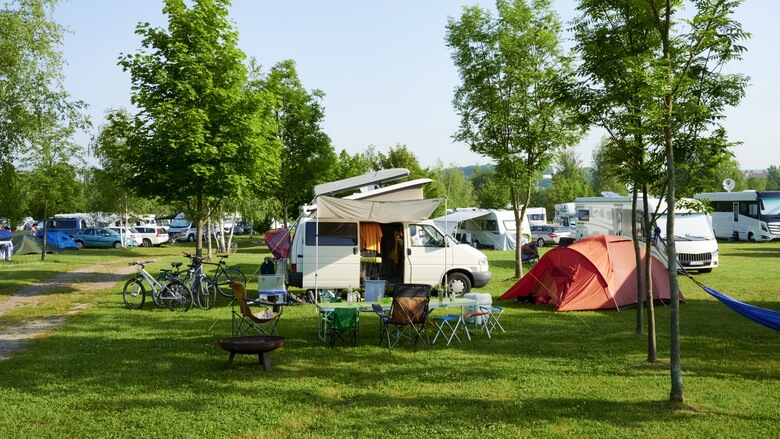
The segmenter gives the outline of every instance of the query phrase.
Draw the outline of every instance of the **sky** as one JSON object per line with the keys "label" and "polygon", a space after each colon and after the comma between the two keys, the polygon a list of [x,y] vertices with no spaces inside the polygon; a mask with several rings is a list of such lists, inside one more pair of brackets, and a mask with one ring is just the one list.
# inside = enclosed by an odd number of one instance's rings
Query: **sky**
{"label": "sky", "polygon": [[[330,0],[233,0],[230,15],[239,34],[239,47],[268,71],[278,62],[289,59],[295,61],[301,83],[308,90],[319,89],[325,93],[323,131],[330,136],[336,152],[360,153],[372,145],[383,154],[397,145],[404,145],[417,156],[421,166],[465,166],[491,163],[491,159],[472,153],[465,144],[452,141],[460,121],[452,106],[453,93],[460,81],[444,40],[447,17],[459,17],[463,5],[476,5],[495,11],[494,0]],[[163,0],[64,0],[55,11],[54,20],[70,29],[61,48],[66,61],[64,85],[73,98],[88,103],[94,131],[104,122],[107,109],[133,108],[130,103],[130,76],[116,64],[121,53],[134,53],[141,48],[140,37],[134,34],[137,23],[148,22],[157,27],[168,27],[162,12]],[[775,123],[776,103],[780,101],[780,88],[776,86],[777,56],[776,17],[780,16],[780,1],[748,0],[737,9],[736,18],[753,37],[744,44],[749,48],[742,61],[728,65],[728,72],[749,75],[752,82],[740,107],[729,110],[724,124],[732,141],[744,142],[733,150],[742,170],[761,170],[771,165],[780,166],[780,152],[768,127]],[[583,166],[590,166],[593,147],[599,143],[604,132],[594,128],[575,149]],[[575,0],[552,0],[564,24],[575,17]],[[75,140],[87,144],[90,134],[83,134]]]}

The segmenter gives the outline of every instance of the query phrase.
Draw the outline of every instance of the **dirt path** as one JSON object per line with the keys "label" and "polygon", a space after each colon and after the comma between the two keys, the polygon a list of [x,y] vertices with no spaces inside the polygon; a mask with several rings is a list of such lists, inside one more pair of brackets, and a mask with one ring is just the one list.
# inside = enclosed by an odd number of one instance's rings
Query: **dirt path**
{"label": "dirt path", "polygon": [[[123,259],[116,259],[58,275],[49,280],[20,289],[8,299],[0,303],[0,316],[13,310],[21,308],[38,306],[42,302],[46,300],[46,293],[61,287],[67,287],[75,291],[88,290],[100,290],[110,288],[127,278],[127,275],[135,271],[135,267],[125,265],[117,267],[116,264],[121,263]],[[76,302],[68,312],[62,315],[54,315],[26,322],[21,325],[0,330],[0,361],[6,360],[19,350],[24,348],[28,340],[54,330],[65,324],[68,315],[76,314],[91,305]]]}

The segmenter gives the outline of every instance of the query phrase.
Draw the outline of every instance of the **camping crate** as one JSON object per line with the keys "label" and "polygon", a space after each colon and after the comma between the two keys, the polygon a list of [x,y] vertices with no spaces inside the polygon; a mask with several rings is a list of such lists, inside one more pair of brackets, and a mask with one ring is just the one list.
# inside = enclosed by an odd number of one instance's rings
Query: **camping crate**
{"label": "camping crate", "polygon": [[364,302],[380,302],[384,296],[387,283],[387,280],[366,280],[364,284]]}
{"label": "camping crate", "polygon": [[261,274],[258,278],[258,295],[260,301],[270,303],[282,303],[286,302],[286,295],[287,291],[285,281],[285,276],[276,274],[270,275]]}

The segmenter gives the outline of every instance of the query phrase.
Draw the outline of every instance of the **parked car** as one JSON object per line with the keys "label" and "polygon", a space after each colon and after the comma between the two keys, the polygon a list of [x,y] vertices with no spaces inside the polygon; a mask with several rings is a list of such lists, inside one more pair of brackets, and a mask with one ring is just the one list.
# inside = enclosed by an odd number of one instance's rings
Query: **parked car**
{"label": "parked car", "polygon": [[108,228],[120,234],[120,235],[124,235],[126,242],[127,247],[132,247],[128,242],[131,240],[133,240],[137,246],[140,242],[140,238],[137,230],[133,228],[117,227],[112,226]]}
{"label": "parked car", "polygon": [[559,244],[560,238],[572,238],[573,235],[569,228],[563,226],[553,225],[536,225],[530,227],[532,238],[532,242],[535,242],[537,246],[542,247],[546,245],[555,245]]}
{"label": "parked car", "polygon": [[164,243],[168,242],[168,234],[166,228],[153,225],[146,225],[144,226],[136,226],[135,229],[137,232],[138,239],[141,245],[145,247],[158,246]]}
{"label": "parked car", "polygon": [[245,232],[243,225],[237,224],[233,227],[233,234],[236,235],[243,235]]}
{"label": "parked car", "polygon": [[[79,230],[73,237],[79,248],[90,247],[107,247],[122,248],[121,235],[117,232],[108,228],[85,228]],[[129,238],[126,243],[128,247],[132,247],[137,246],[137,241],[131,238]]]}

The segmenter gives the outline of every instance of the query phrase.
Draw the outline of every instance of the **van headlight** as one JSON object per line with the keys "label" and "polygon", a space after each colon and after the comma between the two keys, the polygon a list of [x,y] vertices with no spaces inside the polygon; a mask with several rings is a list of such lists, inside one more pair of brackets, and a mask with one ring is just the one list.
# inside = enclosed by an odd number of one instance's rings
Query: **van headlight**
{"label": "van headlight", "polygon": [[488,267],[488,260],[485,256],[484,258],[479,258],[478,262],[478,266],[481,268],[485,268]]}

